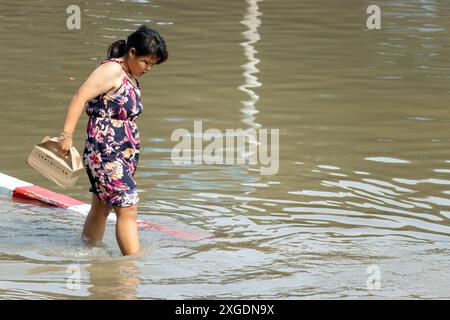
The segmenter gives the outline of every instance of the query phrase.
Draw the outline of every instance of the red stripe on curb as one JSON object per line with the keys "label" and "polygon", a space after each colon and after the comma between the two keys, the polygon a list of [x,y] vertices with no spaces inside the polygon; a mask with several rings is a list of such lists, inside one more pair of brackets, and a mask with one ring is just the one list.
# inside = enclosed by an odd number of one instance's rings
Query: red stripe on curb
{"label": "red stripe on curb", "polygon": [[84,203],[75,199],[61,194],[55,193],[51,191],[41,187],[34,185],[32,186],[15,188],[13,192],[13,196],[17,196],[22,197],[39,200],[41,201],[58,207],[67,208],[72,206],[84,204]]}
{"label": "red stripe on curb", "polygon": [[176,237],[185,239],[190,240],[201,240],[205,239],[210,238],[210,236],[198,235],[187,232],[180,231],[168,228],[161,225],[155,224],[150,223],[145,221],[138,221],[138,226],[142,228],[143,229],[155,229],[160,231],[171,235]]}
{"label": "red stripe on curb", "polygon": [[[50,190],[34,185],[31,186],[14,188],[12,196],[28,200],[39,201],[51,205],[67,209],[74,206],[87,204],[70,197],[50,191]],[[138,220],[138,226],[142,229],[154,229],[179,238],[189,240],[201,240],[211,238],[211,235],[200,235],[172,229],[158,224],[154,224],[146,221]]]}
{"label": "red stripe on curb", "polygon": [[[4,179],[0,185],[0,189],[6,189],[9,193],[10,196],[30,201],[39,201],[46,204],[79,212],[78,208],[74,209],[73,206],[88,205],[85,203],[62,194],[59,194],[38,186],[29,184],[29,183],[4,174],[0,173],[0,178]],[[138,220],[137,223],[140,228],[149,230],[154,229],[179,238],[190,240],[201,240],[214,238],[213,235],[203,235],[182,231],[172,229],[158,224],[154,224],[146,221]],[[24,187],[15,187],[18,185],[22,185]]]}

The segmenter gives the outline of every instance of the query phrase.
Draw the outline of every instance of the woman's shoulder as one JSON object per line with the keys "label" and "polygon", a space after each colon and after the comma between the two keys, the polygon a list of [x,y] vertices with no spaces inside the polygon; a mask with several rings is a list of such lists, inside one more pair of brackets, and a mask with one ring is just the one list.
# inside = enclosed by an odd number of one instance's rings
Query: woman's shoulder
{"label": "woman's shoulder", "polygon": [[121,62],[122,64],[123,58],[119,58],[107,57],[108,58],[103,58],[100,62],[100,64],[108,62],[115,62],[120,64]]}
{"label": "woman's shoulder", "polygon": [[97,65],[97,67],[103,65],[113,65],[121,67],[121,64],[123,60],[123,58],[111,58],[107,57],[109,58],[104,58],[100,60],[100,61]]}
{"label": "woman's shoulder", "polygon": [[120,63],[121,61],[117,58],[108,58],[103,60],[97,65],[96,69],[97,73],[108,73],[108,74],[113,76],[117,75],[118,76],[122,74],[122,67]]}

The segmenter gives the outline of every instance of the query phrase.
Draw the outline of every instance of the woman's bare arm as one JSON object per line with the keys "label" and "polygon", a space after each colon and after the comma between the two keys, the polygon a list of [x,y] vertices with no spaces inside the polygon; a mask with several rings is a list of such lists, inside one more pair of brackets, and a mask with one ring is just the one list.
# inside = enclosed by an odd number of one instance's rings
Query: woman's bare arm
{"label": "woman's bare arm", "polygon": [[69,104],[64,124],[63,131],[70,137],[60,142],[60,146],[63,152],[67,152],[72,145],[72,137],[80,117],[84,109],[85,104],[92,99],[100,95],[108,92],[112,89],[117,87],[122,73],[122,68],[116,63],[104,63],[94,70],[73,96]]}
{"label": "woman's bare arm", "polygon": [[64,124],[64,132],[70,135],[72,135],[86,103],[90,100],[101,94],[105,93],[117,86],[117,82],[122,73],[122,69],[117,63],[104,63],[94,70],[88,78],[77,91],[72,98],[68,107],[66,118]]}

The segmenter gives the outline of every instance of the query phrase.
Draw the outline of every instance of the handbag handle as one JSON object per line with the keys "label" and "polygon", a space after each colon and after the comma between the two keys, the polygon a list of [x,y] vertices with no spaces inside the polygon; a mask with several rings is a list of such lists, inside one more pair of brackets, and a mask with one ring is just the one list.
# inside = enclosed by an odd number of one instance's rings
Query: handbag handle
{"label": "handbag handle", "polygon": [[[72,168],[72,169],[76,169],[82,167],[81,159],[80,155],[77,150],[74,146],[70,147],[68,154],[63,154],[57,146],[58,145],[54,145],[51,151],[57,155],[59,157],[68,163]],[[53,142],[58,143],[60,138],[56,137],[45,136],[41,142],[40,144],[43,144],[50,141]]]}

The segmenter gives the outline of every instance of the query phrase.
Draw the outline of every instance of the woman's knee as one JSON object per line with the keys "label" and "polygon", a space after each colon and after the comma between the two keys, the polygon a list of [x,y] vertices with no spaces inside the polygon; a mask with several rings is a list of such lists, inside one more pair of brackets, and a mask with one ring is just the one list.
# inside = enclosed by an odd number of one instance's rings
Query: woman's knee
{"label": "woman's knee", "polygon": [[137,219],[137,206],[135,205],[127,207],[114,207],[115,213],[116,211],[117,218],[138,220]]}
{"label": "woman's knee", "polygon": [[109,214],[112,209],[112,207],[107,205],[102,202],[93,194],[92,200],[91,211],[92,211],[97,214],[109,215]]}

